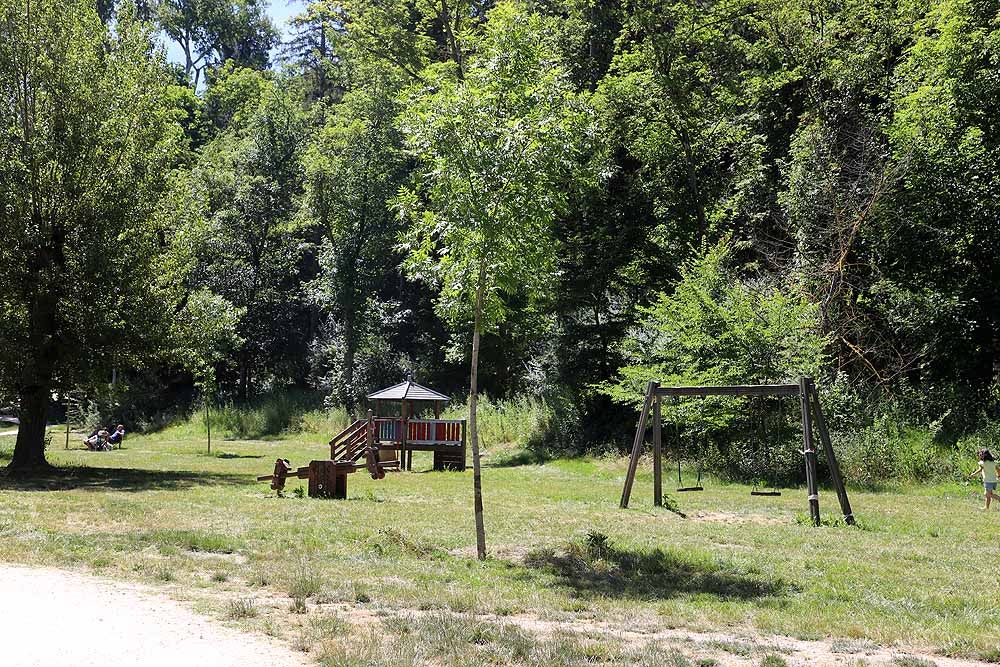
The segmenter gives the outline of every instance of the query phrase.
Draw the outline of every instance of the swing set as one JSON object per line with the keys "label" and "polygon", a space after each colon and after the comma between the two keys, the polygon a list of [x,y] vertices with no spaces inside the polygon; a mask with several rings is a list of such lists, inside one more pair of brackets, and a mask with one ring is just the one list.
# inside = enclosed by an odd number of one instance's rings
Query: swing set
{"label": "swing set", "polygon": [[[662,463],[663,455],[661,405],[664,398],[670,398],[676,406],[684,397],[701,397],[700,418],[704,422],[704,400],[706,396],[748,397],[761,401],[770,398],[777,399],[779,427],[784,425],[784,412],[782,398],[798,396],[800,400],[803,446],[810,517],[813,525],[820,526],[820,517],[817,472],[817,452],[813,436],[814,425],[819,436],[845,521],[849,525],[856,524],[840,471],[814,381],[804,377],[796,384],[662,387],[655,381],[649,382],[640,415],[620,503],[622,510],[628,507],[638,465],[644,447],[648,418],[652,416],[653,470],[654,506],[662,506]],[[775,469],[774,448],[763,443],[758,428],[751,431],[750,449],[755,456],[766,452],[764,467],[773,473],[770,480],[755,484],[751,491],[751,496],[780,496]],[[704,491],[701,441],[696,443],[694,453],[697,459],[696,480],[694,484],[685,486],[682,472],[680,427],[675,419],[674,423],[677,451],[678,492]]]}

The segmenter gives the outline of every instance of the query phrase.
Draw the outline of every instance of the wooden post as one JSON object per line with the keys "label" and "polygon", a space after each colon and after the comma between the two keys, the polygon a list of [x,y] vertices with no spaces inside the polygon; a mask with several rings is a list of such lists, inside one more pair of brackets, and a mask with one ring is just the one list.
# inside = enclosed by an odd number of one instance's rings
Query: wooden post
{"label": "wooden post", "polygon": [[207,450],[210,455],[211,452],[211,434],[210,415],[208,398],[206,395],[205,400],[205,414],[207,433]]}
{"label": "wooden post", "polygon": [[70,431],[69,410],[69,406],[67,402],[66,417],[66,421],[65,444],[65,449],[67,450],[69,449]]}
{"label": "wooden post", "polygon": [[652,429],[654,460],[653,466],[654,478],[653,495],[654,493],[653,503],[656,508],[662,506],[662,446],[661,399],[656,397],[653,404],[653,416]]}
{"label": "wooden post", "polygon": [[467,421],[462,419],[461,428],[461,451],[462,461],[460,469],[463,473],[466,469],[467,453],[466,455],[467,441]]}
{"label": "wooden post", "polygon": [[818,392],[814,383],[810,382],[810,391],[816,424],[824,450],[830,470],[831,478],[835,488],[845,521],[849,525],[855,525],[855,520],[848,495],[843,480],[839,466],[832,444],[828,428],[821,407]]}
{"label": "wooden post", "polygon": [[374,426],[375,428],[373,411],[369,408],[367,415],[366,444],[368,448],[372,448],[374,441]]}
{"label": "wooden post", "polygon": [[312,498],[337,498],[338,492],[342,490],[346,498],[346,474],[344,480],[339,480],[335,462],[327,460],[315,460],[310,462],[308,470],[308,495]]}
{"label": "wooden post", "polygon": [[402,470],[407,470],[407,452],[406,447],[410,405],[406,399],[401,402],[401,414],[399,424],[400,457],[399,458]]}
{"label": "wooden post", "polygon": [[819,526],[821,522],[818,499],[816,455],[812,432],[811,413],[809,405],[809,385],[813,381],[809,378],[802,377],[799,382],[804,453],[806,465],[806,475],[809,506],[811,519],[814,526]]}
{"label": "wooden post", "polygon": [[655,381],[650,381],[647,386],[646,394],[641,411],[633,444],[629,465],[620,503],[621,509],[627,509],[644,440],[646,423],[656,388],[660,385]]}

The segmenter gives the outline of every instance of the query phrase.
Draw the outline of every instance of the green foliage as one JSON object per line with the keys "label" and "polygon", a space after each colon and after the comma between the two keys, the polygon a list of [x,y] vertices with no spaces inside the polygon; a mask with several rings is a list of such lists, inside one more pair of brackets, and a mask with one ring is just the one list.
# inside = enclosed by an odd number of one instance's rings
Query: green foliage
{"label": "green foliage", "polygon": [[583,96],[574,92],[555,56],[548,27],[542,19],[509,2],[500,4],[492,11],[483,36],[463,70],[450,65],[431,66],[424,73],[425,80],[407,91],[401,125],[409,149],[421,161],[416,188],[402,190],[396,205],[412,226],[401,240],[406,253],[405,268],[409,275],[441,288],[437,306],[446,318],[457,321],[468,320],[478,297],[482,297],[483,331],[492,329],[505,318],[505,298],[522,293],[534,299],[550,288],[554,267],[554,246],[550,234],[551,221],[568,204],[568,185],[595,136],[595,122]]}
{"label": "green foliage", "polygon": [[742,278],[732,266],[733,243],[724,241],[685,263],[673,294],[661,293],[653,306],[641,308],[644,319],[640,326],[630,333],[624,344],[626,357],[631,362],[620,369],[618,383],[604,385],[602,389],[615,399],[631,403],[640,403],[647,381],[658,380],[662,385],[761,384],[794,381],[800,376],[817,376],[823,366],[825,341],[817,327],[815,306],[802,296],[784,291],[765,279]]}
{"label": "green foliage", "polygon": [[[553,409],[543,400],[524,395],[508,399],[492,399],[484,394],[480,399],[478,407],[480,438],[485,448],[503,449],[511,445],[529,449],[538,449],[545,440],[553,426]],[[462,419],[468,417],[468,410],[465,406],[449,408],[441,417],[448,419]]]}
{"label": "green foliage", "polygon": [[[296,201],[302,189],[303,171],[300,159],[304,142],[302,113],[284,84],[262,74],[238,69],[229,71],[217,85],[224,89],[235,88],[238,103],[222,104],[232,110],[225,130],[201,150],[197,164],[180,183],[182,208],[176,236],[183,241],[184,254],[194,261],[184,267],[183,284],[189,295],[209,290],[214,295],[211,305],[215,312],[227,314],[216,323],[216,341],[204,341],[217,351],[206,360],[204,344],[188,346],[210,366],[227,366],[238,373],[239,393],[245,400],[252,392],[254,382],[269,379],[269,373],[280,372],[283,377],[304,375],[302,358],[307,344],[300,334],[304,311],[302,303],[303,277],[309,247],[302,241],[306,231],[295,221]],[[221,327],[239,316],[235,326],[228,330]],[[228,99],[225,89],[219,96]]]}
{"label": "green foliage", "polygon": [[392,332],[398,306],[377,297],[379,284],[398,267],[400,259],[394,247],[401,224],[388,207],[405,177],[401,137],[394,123],[400,107],[394,100],[391,84],[380,78],[353,92],[333,109],[325,124],[316,134],[305,155],[306,181],[306,214],[323,232],[319,277],[309,285],[309,299],[329,316],[312,347],[312,364],[319,384],[329,395],[332,402],[351,406],[362,400],[371,388],[395,381],[392,348],[386,336]]}
{"label": "green foliage", "polygon": [[262,67],[268,64],[268,52],[278,39],[278,31],[265,13],[266,3],[261,0],[168,0],[156,3],[156,21],[167,36],[179,46],[184,55],[184,75],[192,78],[193,87],[197,89],[204,71],[232,59],[245,66]]}
{"label": "green foliage", "polygon": [[[239,416],[229,407],[231,432],[263,434],[297,428],[249,403],[253,396],[291,386],[321,390],[329,407],[357,408],[366,393],[412,370],[428,384],[455,395],[469,387],[468,361],[492,395],[507,400],[526,391],[545,398],[545,424],[499,440],[531,441],[529,457],[627,444],[634,404],[645,382],[753,382],[816,376],[850,464],[865,484],[953,475],[963,455],[947,448],[997,416],[1000,313],[997,208],[1000,162],[997,2],[960,0],[893,4],[864,0],[837,3],[661,0],[598,4],[394,0],[303,3],[279,70],[268,69],[277,34],[262,0],[67,3],[0,0],[0,238],[0,406],[25,413],[38,460],[40,415],[52,398],[73,389],[93,416],[154,428],[187,411],[198,394],[250,408]],[[747,401],[709,401],[704,420],[691,408],[666,413],[688,444],[696,440],[748,480],[764,472]],[[777,468],[795,478],[793,423],[776,416]],[[165,64],[153,38],[174,42],[182,62]],[[674,442],[674,454],[690,457],[695,446]],[[469,355],[478,332],[483,354]]]}
{"label": "green foliage", "polygon": [[[318,405],[321,401],[315,394],[289,391],[279,391],[258,396],[248,403],[227,402],[213,407],[210,415],[212,431],[224,437],[251,439],[277,436],[294,433],[305,433],[324,436],[327,440],[348,425],[348,417],[344,409],[319,410]],[[196,410],[189,418],[187,429],[201,433],[205,431],[204,415]]]}
{"label": "green foliage", "polygon": [[41,429],[53,385],[72,386],[74,380],[110,372],[111,364],[137,364],[148,357],[165,329],[165,300],[156,285],[155,258],[163,250],[153,212],[181,146],[180,129],[173,121],[166,67],[151,55],[151,31],[127,8],[119,12],[113,32],[100,21],[92,2],[31,2],[4,0],[0,7],[0,181],[0,337],[6,342],[0,356],[0,386],[15,388],[22,402],[22,429],[31,436],[20,439],[14,462],[41,465]]}

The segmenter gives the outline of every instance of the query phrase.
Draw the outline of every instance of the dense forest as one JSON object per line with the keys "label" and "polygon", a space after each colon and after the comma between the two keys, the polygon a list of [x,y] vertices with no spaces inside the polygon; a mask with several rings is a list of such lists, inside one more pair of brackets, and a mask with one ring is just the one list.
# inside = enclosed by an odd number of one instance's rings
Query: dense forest
{"label": "dense forest", "polygon": [[[438,0],[323,0],[306,4],[283,41],[262,0],[0,0],[0,404],[20,414],[22,424],[12,466],[40,463],[45,420],[73,401],[98,401],[108,416],[139,427],[203,402],[248,403],[277,392],[308,391],[350,411],[363,409],[365,394],[413,373],[420,382],[456,396],[469,395],[471,365],[478,389],[495,398],[529,395],[543,399],[553,414],[547,446],[581,450],[623,447],[636,423],[634,405],[647,379],[681,382],[772,382],[812,374],[823,388],[837,427],[865,428],[887,415],[949,438],[981,427],[995,416],[1000,387],[1000,7],[994,0]],[[165,42],[184,54],[181,64],[167,62]]]}

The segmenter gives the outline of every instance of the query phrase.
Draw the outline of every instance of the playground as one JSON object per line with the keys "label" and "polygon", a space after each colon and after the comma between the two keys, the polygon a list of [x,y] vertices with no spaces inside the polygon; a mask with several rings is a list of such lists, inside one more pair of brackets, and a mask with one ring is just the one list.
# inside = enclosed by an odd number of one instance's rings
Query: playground
{"label": "playground", "polygon": [[329,458],[328,439],[305,433],[270,441],[218,441],[209,456],[199,435],[170,428],[155,436],[131,436],[125,448],[98,455],[82,450],[49,450],[55,465],[75,467],[73,474],[49,480],[0,482],[0,562],[53,567],[148,585],[236,629],[273,637],[327,665],[384,665],[415,664],[644,664],[639,655],[659,656],[659,664],[760,664],[768,656],[793,664],[960,664],[997,659],[996,583],[976,581],[1000,523],[1000,514],[981,513],[977,484],[903,488],[875,494],[850,489],[858,526],[843,525],[834,491],[822,487],[823,526],[813,528],[803,488],[776,496],[751,497],[751,487],[704,479],[704,492],[677,494],[667,485],[670,504],[654,507],[652,466],[647,453],[637,471],[629,510],[617,507],[629,461],[625,458],[579,458],[524,465],[517,443],[485,443],[483,479],[491,559],[478,563],[468,498],[472,471],[433,471],[433,452],[414,451],[412,469],[379,479],[353,474],[346,501],[308,498],[305,480],[289,479],[283,499],[255,478],[280,455],[299,462]]}

